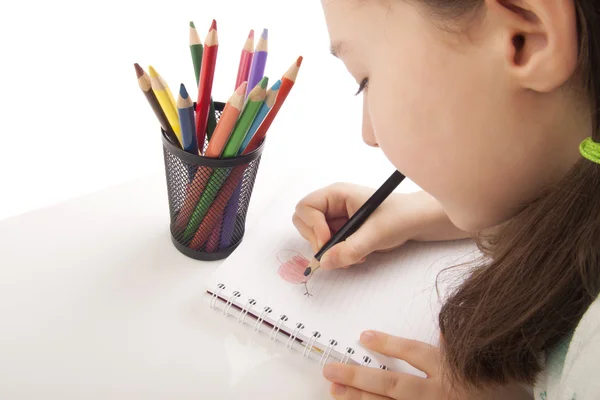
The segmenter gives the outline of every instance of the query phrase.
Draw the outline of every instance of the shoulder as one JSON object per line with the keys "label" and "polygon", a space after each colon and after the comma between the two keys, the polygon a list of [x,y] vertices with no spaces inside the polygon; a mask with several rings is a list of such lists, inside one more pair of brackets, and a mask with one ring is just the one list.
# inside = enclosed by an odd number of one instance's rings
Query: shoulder
{"label": "shoulder", "polygon": [[569,345],[559,385],[559,391],[560,395],[556,398],[562,400],[578,399],[576,400],[600,399],[600,380],[598,380],[598,360],[600,360],[600,296],[591,305],[583,316],[574,332],[573,336]]}

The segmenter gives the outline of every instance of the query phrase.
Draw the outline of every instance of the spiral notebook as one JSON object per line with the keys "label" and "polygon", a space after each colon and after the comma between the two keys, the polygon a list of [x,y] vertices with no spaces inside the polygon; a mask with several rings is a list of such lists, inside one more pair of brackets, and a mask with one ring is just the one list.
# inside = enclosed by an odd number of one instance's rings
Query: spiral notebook
{"label": "spiral notebook", "polygon": [[430,243],[409,242],[393,252],[371,255],[366,263],[346,269],[332,271],[318,270],[308,279],[302,275],[312,256],[311,248],[293,226],[291,219],[297,202],[308,191],[296,181],[293,186],[279,190],[280,194],[247,231],[243,243],[217,270],[207,291],[211,306],[232,323],[243,323],[249,325],[249,334],[265,334],[298,355],[323,365],[329,362],[345,362],[421,374],[406,363],[369,351],[360,344],[359,337],[363,330],[374,329],[407,338],[415,339],[437,345],[439,337],[437,323],[440,301],[437,290],[443,295],[448,286],[445,282],[457,283],[443,274],[436,291],[436,276],[445,267],[466,263],[480,255],[471,240]]}

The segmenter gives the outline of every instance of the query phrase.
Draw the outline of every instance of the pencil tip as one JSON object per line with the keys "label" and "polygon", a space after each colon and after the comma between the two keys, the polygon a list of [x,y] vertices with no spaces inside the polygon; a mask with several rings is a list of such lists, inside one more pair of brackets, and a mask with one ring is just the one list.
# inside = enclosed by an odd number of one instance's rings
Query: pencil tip
{"label": "pencil tip", "polygon": [[213,19],[212,22],[211,26],[209,31],[216,30],[217,30],[217,24],[216,20]]}
{"label": "pencil tip", "polygon": [[235,93],[238,95],[244,95],[246,92],[248,83],[249,82],[245,81],[236,89]]}
{"label": "pencil tip", "polygon": [[191,22],[189,23],[191,28],[196,29],[195,25],[193,21],[189,21]]}
{"label": "pencil tip", "polygon": [[253,39],[254,37],[254,31],[255,30],[251,29],[248,36],[248,39]]}
{"label": "pencil tip", "polygon": [[153,65],[152,67],[150,64],[149,69],[150,76],[154,78],[158,76],[157,72],[156,71],[153,67]]}
{"label": "pencil tip", "polygon": [[312,270],[309,266],[304,272],[304,276],[309,276],[311,274]]}
{"label": "pencil tip", "polygon": [[260,82],[260,86],[262,89],[266,89],[266,86],[267,88],[269,78],[265,76],[264,76]]}
{"label": "pencil tip", "polygon": [[264,40],[268,40],[268,30],[266,27],[262,32],[261,37]]}
{"label": "pencil tip", "polygon": [[144,70],[142,68],[138,63],[134,63],[134,67],[136,72],[137,78],[139,78],[144,75]]}
{"label": "pencil tip", "polygon": [[296,63],[297,66],[300,67],[303,61],[303,56],[299,56]]}
{"label": "pencil tip", "polygon": [[271,90],[276,90],[280,89],[281,83],[282,83],[281,80],[276,81],[275,83],[271,88]]}
{"label": "pencil tip", "polygon": [[180,88],[180,94],[183,99],[187,99],[189,96],[187,91],[183,83],[181,83]]}

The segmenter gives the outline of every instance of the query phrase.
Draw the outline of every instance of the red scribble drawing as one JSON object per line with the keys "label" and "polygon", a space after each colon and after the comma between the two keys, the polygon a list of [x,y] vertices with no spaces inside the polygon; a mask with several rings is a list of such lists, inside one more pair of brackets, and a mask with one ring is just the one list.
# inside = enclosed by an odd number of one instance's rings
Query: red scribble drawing
{"label": "red scribble drawing", "polygon": [[277,253],[277,260],[279,261],[280,265],[277,272],[280,277],[286,281],[293,284],[304,284],[306,291],[304,295],[311,296],[313,295],[308,292],[307,283],[311,276],[304,276],[304,273],[310,262],[310,261],[301,254],[295,250],[285,249]]}

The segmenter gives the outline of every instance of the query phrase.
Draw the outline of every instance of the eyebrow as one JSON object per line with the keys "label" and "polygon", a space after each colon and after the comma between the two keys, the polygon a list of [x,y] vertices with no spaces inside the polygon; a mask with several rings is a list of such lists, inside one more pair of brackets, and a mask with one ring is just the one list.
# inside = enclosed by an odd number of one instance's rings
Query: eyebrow
{"label": "eyebrow", "polygon": [[334,57],[339,58],[346,50],[346,44],[343,42],[335,42],[330,45],[330,52]]}

